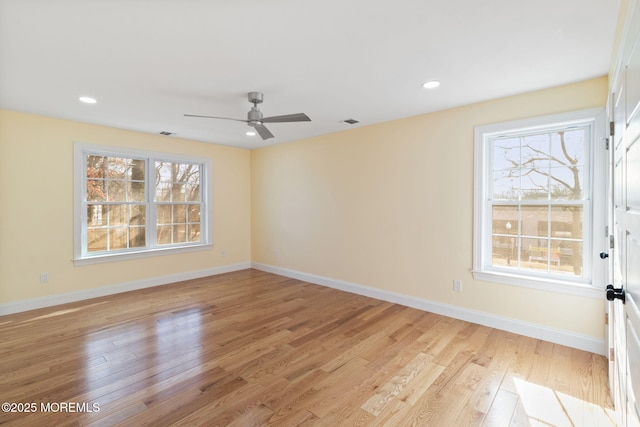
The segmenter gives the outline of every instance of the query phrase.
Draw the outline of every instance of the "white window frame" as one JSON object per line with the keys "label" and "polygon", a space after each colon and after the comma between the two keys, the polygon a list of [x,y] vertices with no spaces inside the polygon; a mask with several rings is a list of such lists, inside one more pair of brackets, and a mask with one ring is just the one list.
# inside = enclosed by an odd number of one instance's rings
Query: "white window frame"
{"label": "white window frame", "polygon": [[[211,159],[170,153],[143,151],[121,147],[115,147],[75,142],[74,147],[74,265],[82,265],[177,253],[196,251],[209,249],[213,246],[211,205],[212,195],[211,170]],[[147,212],[146,225],[146,246],[142,248],[130,248],[106,252],[94,253],[88,252],[86,246],[87,224],[86,193],[87,195],[86,160],[86,155],[98,155],[105,156],[144,159],[146,165],[145,184]],[[200,165],[201,208],[200,217],[200,229],[201,241],[166,245],[158,245],[156,241],[156,212],[154,199],[155,183],[152,165],[156,161],[196,164]]]}
{"label": "white window frame", "polygon": [[[475,279],[479,280],[597,298],[601,298],[605,279],[605,265],[601,260],[597,260],[597,253],[605,247],[606,183],[606,143],[601,137],[605,135],[604,111],[601,107],[572,112],[479,126],[475,127],[474,134],[474,226],[473,265],[472,272]],[[585,206],[585,222],[590,221],[583,237],[584,274],[582,278],[567,278],[541,273],[512,270],[491,266],[491,244],[492,228],[489,198],[491,189],[491,139],[503,135],[534,131],[541,131],[558,126],[581,126],[590,125],[590,161],[585,172],[585,187],[589,192]]]}

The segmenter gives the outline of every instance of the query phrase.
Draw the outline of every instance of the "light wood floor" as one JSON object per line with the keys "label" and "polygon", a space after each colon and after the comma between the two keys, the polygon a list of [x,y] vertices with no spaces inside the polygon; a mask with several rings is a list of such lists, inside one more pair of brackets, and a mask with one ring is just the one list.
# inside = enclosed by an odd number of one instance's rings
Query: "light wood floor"
{"label": "light wood floor", "polygon": [[607,386],[607,361],[601,356],[401,306],[254,270],[242,271],[46,309],[0,317],[0,402],[15,403],[11,409],[19,409],[18,404],[36,404],[33,413],[0,412],[0,424],[32,426],[96,425],[113,426],[223,425],[236,426],[280,425],[363,426],[440,426],[613,425]]}

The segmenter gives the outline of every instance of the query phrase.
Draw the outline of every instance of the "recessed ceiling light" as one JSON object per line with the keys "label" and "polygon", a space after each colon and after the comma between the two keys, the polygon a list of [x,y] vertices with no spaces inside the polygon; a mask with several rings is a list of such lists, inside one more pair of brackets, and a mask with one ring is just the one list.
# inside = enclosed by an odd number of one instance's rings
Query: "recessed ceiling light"
{"label": "recessed ceiling light", "polygon": [[248,136],[255,136],[256,134],[256,132],[252,131],[247,131],[246,134]]}
{"label": "recessed ceiling light", "polygon": [[97,103],[97,100],[94,98],[85,96],[81,96],[78,98],[81,102],[89,104],[93,104]]}
{"label": "recessed ceiling light", "polygon": [[441,81],[433,80],[423,83],[422,87],[423,86],[426,89],[433,89],[439,87],[441,83],[439,82]]}

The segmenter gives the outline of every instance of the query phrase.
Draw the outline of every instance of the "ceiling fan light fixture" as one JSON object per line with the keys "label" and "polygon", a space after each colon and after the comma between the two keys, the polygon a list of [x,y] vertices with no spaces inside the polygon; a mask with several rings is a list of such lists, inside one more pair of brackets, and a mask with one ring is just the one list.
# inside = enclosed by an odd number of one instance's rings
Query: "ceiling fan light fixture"
{"label": "ceiling fan light fixture", "polygon": [[250,131],[252,130],[246,132],[247,137],[248,136],[255,136],[256,134],[256,132],[254,131]]}
{"label": "ceiling fan light fixture", "polygon": [[434,89],[440,86],[440,81],[436,80],[431,80],[424,83],[422,84],[423,88],[428,89]]}

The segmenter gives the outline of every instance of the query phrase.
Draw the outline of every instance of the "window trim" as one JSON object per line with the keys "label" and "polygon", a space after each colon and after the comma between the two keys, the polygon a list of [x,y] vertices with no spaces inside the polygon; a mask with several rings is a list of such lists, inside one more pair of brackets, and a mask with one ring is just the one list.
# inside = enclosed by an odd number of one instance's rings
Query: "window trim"
{"label": "window trim", "polygon": [[[211,202],[212,198],[212,162],[209,158],[162,152],[139,150],[122,147],[99,145],[80,142],[74,142],[74,254],[73,261],[75,266],[107,262],[142,258],[161,255],[207,250],[213,247]],[[86,188],[86,174],[84,158],[87,154],[92,154],[123,157],[144,158],[149,169],[149,161],[157,160],[201,164],[200,179],[202,191],[201,219],[200,232],[203,241],[196,243],[187,243],[182,245],[145,247],[140,249],[128,249],[111,253],[101,253],[97,254],[85,253],[83,248],[86,237],[86,213],[84,207]],[[155,210],[149,209],[146,228],[148,233],[151,224],[155,224]],[[147,203],[153,204],[150,198],[149,174],[147,170],[146,183]],[[155,237],[147,240],[155,243]]]}
{"label": "window trim", "polygon": [[[604,232],[600,233],[600,226],[604,230],[605,224],[606,187],[605,183],[606,161],[607,156],[599,151],[606,152],[604,143],[600,144],[600,136],[605,135],[603,107],[583,110],[478,126],[474,130],[474,202],[473,265],[472,272],[474,279],[485,281],[597,298],[602,298],[602,290],[604,286],[604,265],[595,261],[595,248],[604,247]],[[544,274],[513,272],[492,268],[487,262],[486,239],[491,237],[491,228],[488,222],[490,215],[487,202],[491,184],[488,169],[490,165],[490,151],[487,146],[490,138],[507,133],[542,130],[557,126],[567,126],[591,124],[591,136],[590,157],[588,178],[590,193],[584,207],[589,210],[591,221],[589,235],[584,237],[584,247],[585,267],[591,271],[590,277],[577,281],[548,276]]]}

